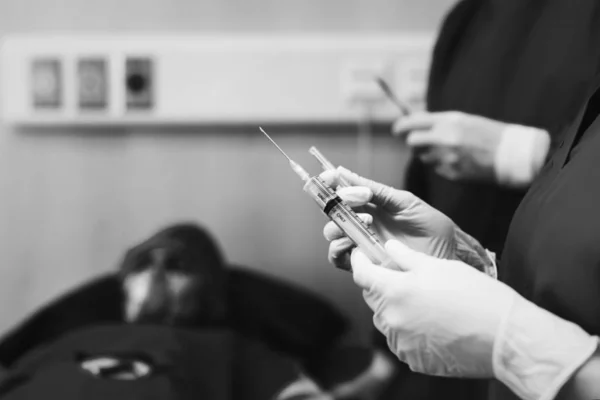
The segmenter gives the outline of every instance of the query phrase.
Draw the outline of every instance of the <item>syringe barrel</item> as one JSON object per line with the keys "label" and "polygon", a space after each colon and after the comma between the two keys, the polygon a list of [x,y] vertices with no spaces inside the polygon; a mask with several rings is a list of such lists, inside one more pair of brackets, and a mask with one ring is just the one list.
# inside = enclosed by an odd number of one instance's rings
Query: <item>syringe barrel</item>
{"label": "syringe barrel", "polygon": [[389,257],[383,245],[377,236],[358,216],[323,180],[318,177],[313,177],[304,185],[304,191],[308,193],[319,206],[324,213],[366,254],[373,263],[380,265],[388,265],[390,261]]}
{"label": "syringe barrel", "polygon": [[[335,170],[336,168],[316,147],[312,146],[309,150],[310,154],[312,154],[320,163],[324,171],[331,170]],[[339,177],[339,187],[347,187],[351,186],[343,177]]]}

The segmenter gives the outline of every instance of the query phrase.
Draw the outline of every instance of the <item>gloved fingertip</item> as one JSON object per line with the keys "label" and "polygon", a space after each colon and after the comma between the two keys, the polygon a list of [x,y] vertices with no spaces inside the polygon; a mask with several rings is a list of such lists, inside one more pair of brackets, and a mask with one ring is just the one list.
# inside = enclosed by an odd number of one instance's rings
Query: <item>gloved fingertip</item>
{"label": "gloved fingertip", "polygon": [[339,227],[333,222],[328,222],[324,227],[322,232],[325,239],[329,242],[330,242],[338,238]]}
{"label": "gloved fingertip", "polygon": [[326,184],[330,185],[330,186],[334,184],[338,178],[339,173],[335,170],[327,170],[320,173],[319,176]]}
{"label": "gloved fingertip", "polygon": [[351,262],[350,262],[352,269],[353,279],[356,284],[363,289],[370,291],[375,283],[379,276],[377,269],[378,267],[374,265],[366,255],[359,249],[355,248],[351,254]]}
{"label": "gloved fingertip", "polygon": [[385,248],[388,253],[397,257],[401,257],[405,255],[409,255],[414,253],[414,251],[403,243],[397,240],[392,239],[385,242]]}
{"label": "gloved fingertip", "polygon": [[323,177],[327,178],[334,177],[337,175],[337,171],[333,170],[326,170],[322,172],[321,172],[320,176]]}
{"label": "gloved fingertip", "polygon": [[352,249],[351,254],[351,261],[353,265],[362,265],[366,263],[371,263],[371,262],[368,257],[364,254],[364,252],[357,247],[356,247]]}
{"label": "gloved fingertip", "polygon": [[386,249],[386,250],[397,249],[405,249],[408,247],[407,246],[398,240],[394,239],[389,239],[391,240],[387,240],[384,245]]}
{"label": "gloved fingertip", "polygon": [[373,224],[374,219],[372,215],[367,213],[361,213],[359,215],[365,224],[369,226]]}
{"label": "gloved fingertip", "polygon": [[341,188],[337,191],[338,195],[345,201],[351,205],[363,205],[367,203],[372,199],[373,195],[372,190],[367,187],[361,186],[355,186],[349,187]]}
{"label": "gloved fingertip", "polygon": [[353,173],[350,170],[342,166],[338,166],[337,170],[340,175],[350,175]]}
{"label": "gloved fingertip", "polygon": [[421,264],[428,256],[425,254],[414,250],[400,241],[391,239],[385,243],[385,248],[388,253],[397,266],[402,270],[407,271],[411,270]]}
{"label": "gloved fingertip", "polygon": [[410,147],[418,147],[419,142],[418,141],[417,136],[413,133],[414,134],[410,134],[405,137],[405,144]]}

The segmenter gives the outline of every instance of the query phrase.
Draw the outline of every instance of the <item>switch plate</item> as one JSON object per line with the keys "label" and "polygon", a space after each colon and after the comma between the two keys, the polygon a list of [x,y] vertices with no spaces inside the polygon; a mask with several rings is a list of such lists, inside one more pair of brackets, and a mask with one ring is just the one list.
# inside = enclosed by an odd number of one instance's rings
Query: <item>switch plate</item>
{"label": "switch plate", "polygon": [[30,79],[32,104],[35,109],[59,109],[62,105],[62,85],[63,81],[62,70],[62,65],[60,60],[56,58],[38,58],[31,61],[31,74]]}
{"label": "switch plate", "polygon": [[77,67],[78,89],[78,103],[80,109],[95,110],[99,110],[106,109],[108,100],[108,87],[109,81],[108,77],[107,62],[102,58],[91,57],[79,59]]}
{"label": "switch plate", "polygon": [[125,81],[126,107],[128,111],[143,110],[148,110],[153,108],[154,104],[154,64],[152,59],[148,57],[129,57],[126,59],[125,72]]}
{"label": "switch plate", "polygon": [[[310,34],[262,34],[138,35],[126,34],[8,35],[0,40],[0,120],[3,124],[44,126],[53,125],[127,126],[141,124],[161,125],[277,123],[354,123],[367,109],[369,118],[375,123],[388,123],[397,117],[398,111],[369,76],[365,79],[364,71],[371,71],[373,76],[387,70],[384,78],[400,99],[423,98],[423,85],[417,82],[419,73],[404,73],[402,64],[413,64],[417,70],[424,71],[435,37],[432,33],[412,33],[390,35]],[[78,61],[85,58],[105,58],[108,84],[106,96],[106,109],[101,112],[85,112],[79,106]],[[59,60],[59,109],[44,112],[32,106],[32,59],[53,58]],[[408,86],[402,82],[403,76],[413,82]],[[58,104],[54,99],[40,104]]]}

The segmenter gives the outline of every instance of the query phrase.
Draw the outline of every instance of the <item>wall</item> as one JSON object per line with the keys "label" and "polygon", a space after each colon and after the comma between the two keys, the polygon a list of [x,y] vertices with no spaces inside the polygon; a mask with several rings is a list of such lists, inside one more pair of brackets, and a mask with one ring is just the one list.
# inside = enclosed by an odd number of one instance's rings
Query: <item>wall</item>
{"label": "wall", "polygon": [[[325,219],[304,194],[283,159],[253,127],[221,127],[130,129],[70,131],[18,131],[0,126],[0,332],[5,330],[21,317],[60,292],[100,272],[114,269],[126,247],[173,220],[192,219],[202,222],[216,234],[229,260],[276,275],[318,291],[352,315],[358,325],[355,338],[364,338],[371,320],[361,297],[348,275],[333,269],[326,261],[327,244],[321,234]],[[155,31],[201,32],[290,31],[376,31],[433,30],[453,0],[341,0],[329,1],[253,0],[224,1],[168,0],[5,0],[0,3],[0,35],[14,32]],[[285,150],[315,172],[319,169],[306,150],[314,144],[335,162],[365,171],[369,165],[357,163],[358,147],[357,126],[339,127],[268,127]],[[369,169],[373,178],[399,186],[407,156],[406,150],[389,136],[387,126],[378,131],[371,142],[373,158]]]}

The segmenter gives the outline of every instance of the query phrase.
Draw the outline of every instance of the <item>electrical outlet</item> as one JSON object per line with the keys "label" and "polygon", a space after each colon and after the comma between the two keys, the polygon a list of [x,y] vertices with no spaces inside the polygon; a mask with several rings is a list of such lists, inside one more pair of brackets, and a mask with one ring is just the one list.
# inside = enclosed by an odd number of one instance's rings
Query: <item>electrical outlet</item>
{"label": "electrical outlet", "polygon": [[31,96],[33,107],[37,109],[59,109],[62,105],[62,84],[63,80],[62,71],[62,64],[60,60],[55,58],[37,58],[32,61],[31,66],[31,74],[30,78],[31,90]]}
{"label": "electrical outlet", "polygon": [[97,110],[106,109],[108,100],[108,78],[107,63],[105,59],[101,58],[91,58],[83,58],[79,59],[77,67],[78,79],[78,101],[80,109]]}
{"label": "electrical outlet", "polygon": [[388,66],[385,62],[371,61],[366,61],[358,62],[356,61],[347,63],[342,71],[341,78],[341,87],[344,98],[348,102],[378,102],[385,99],[385,94],[383,93],[376,80],[378,76],[388,81]]}
{"label": "electrical outlet", "polygon": [[154,63],[152,59],[148,57],[129,57],[126,59],[125,72],[125,82],[126,104],[127,110],[131,111],[140,110],[148,110],[153,108],[154,104]]}

